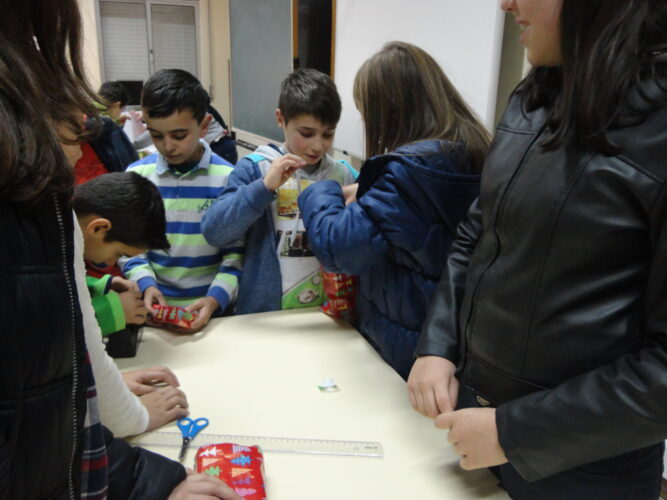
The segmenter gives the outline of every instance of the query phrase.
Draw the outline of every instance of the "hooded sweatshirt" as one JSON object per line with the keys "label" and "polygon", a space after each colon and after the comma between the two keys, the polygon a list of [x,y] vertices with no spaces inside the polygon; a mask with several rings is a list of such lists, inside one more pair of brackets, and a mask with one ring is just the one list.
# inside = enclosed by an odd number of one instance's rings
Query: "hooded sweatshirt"
{"label": "hooded sweatshirt", "polygon": [[270,144],[259,148],[253,153],[240,160],[229,178],[227,186],[205,215],[202,224],[202,231],[209,244],[216,246],[224,246],[231,242],[245,238],[244,274],[241,278],[235,312],[241,314],[278,310],[282,308],[302,307],[318,305],[322,300],[321,281],[318,277],[320,265],[308,245],[296,199],[307,186],[322,180],[330,180],[340,186],[355,182],[356,173],[352,168],[325,155],[317,165],[304,167],[275,192],[268,191],[263,182],[263,178],[274,160],[287,153],[286,148]]}

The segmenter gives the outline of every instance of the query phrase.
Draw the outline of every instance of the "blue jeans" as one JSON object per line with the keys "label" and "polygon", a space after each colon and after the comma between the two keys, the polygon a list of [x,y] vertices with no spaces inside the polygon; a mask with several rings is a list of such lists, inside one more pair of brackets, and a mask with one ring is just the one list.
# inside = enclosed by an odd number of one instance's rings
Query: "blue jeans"
{"label": "blue jeans", "polygon": [[[500,485],[514,500],[657,500],[659,496],[663,467],[664,441],[657,444],[621,455],[574,468],[531,483],[524,480],[510,463],[489,469],[499,479]],[[483,407],[472,390],[461,385],[459,396],[458,408]]]}

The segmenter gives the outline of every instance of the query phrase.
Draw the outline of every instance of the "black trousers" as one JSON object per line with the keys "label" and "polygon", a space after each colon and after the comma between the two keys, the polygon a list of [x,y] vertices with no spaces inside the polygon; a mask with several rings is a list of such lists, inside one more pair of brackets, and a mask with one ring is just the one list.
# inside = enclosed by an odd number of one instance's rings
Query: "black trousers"
{"label": "black trousers", "polygon": [[[500,485],[514,500],[657,500],[659,496],[663,467],[664,442],[614,457],[577,467],[531,483],[524,480],[509,462],[490,469],[500,481]],[[484,401],[480,401],[471,389],[461,386],[458,404],[458,409],[485,406]]]}

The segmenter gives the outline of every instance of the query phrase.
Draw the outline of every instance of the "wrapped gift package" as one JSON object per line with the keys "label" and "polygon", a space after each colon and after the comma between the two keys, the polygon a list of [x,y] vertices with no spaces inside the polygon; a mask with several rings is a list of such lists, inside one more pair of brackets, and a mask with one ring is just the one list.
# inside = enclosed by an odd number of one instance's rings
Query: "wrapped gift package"
{"label": "wrapped gift package", "polygon": [[222,443],[203,446],[198,449],[195,459],[195,470],[218,477],[233,489],[245,500],[266,500],[266,496],[263,475],[263,454],[258,446],[246,446],[230,443]]}
{"label": "wrapped gift package", "polygon": [[323,312],[337,319],[342,319],[352,322],[356,317],[357,277],[339,273],[328,272],[322,269],[323,286],[326,297],[326,299],[321,308]]}
{"label": "wrapped gift package", "polygon": [[190,329],[192,324],[196,317],[195,313],[190,312],[181,307],[175,306],[169,306],[154,304],[152,314],[152,322],[180,328]]}

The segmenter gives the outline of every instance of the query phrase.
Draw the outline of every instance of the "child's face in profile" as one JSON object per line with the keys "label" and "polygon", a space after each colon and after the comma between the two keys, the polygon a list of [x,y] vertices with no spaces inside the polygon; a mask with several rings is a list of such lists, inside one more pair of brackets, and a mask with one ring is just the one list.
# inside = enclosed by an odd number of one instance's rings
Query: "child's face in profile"
{"label": "child's face in profile", "polygon": [[147,249],[130,246],[119,241],[105,241],[106,234],[110,227],[110,223],[107,219],[101,218],[90,217],[85,220],[79,220],[82,229],[84,240],[84,258],[95,266],[102,267],[107,267],[115,265],[121,257],[133,257],[147,251]]}
{"label": "child's face in profile", "polygon": [[314,116],[305,114],[299,115],[291,119],[286,123],[279,108],[276,112],[277,123],[283,130],[285,137],[286,147],[289,152],[298,156],[304,160],[307,165],[313,165],[318,163],[327,152],[331,149],[335,133],[335,128],[324,124]]}
{"label": "child's face in profile", "polygon": [[133,257],[140,254],[145,253],[147,249],[136,248],[117,241],[111,242],[91,242],[91,245],[85,243],[84,258],[97,267],[107,267],[115,265],[121,257]]}
{"label": "child's face in profile", "polygon": [[106,108],[107,113],[111,119],[115,120],[113,121],[118,121],[121,115],[122,109],[121,103],[122,102],[119,101],[112,103]]}
{"label": "child's face in profile", "polygon": [[212,116],[207,113],[201,123],[197,123],[190,110],[186,109],[174,113],[166,117],[151,118],[145,109],[143,115],[154,145],[162,156],[166,159],[169,164],[178,165],[189,162],[197,161],[202,157],[203,149],[198,140],[205,136]]}

